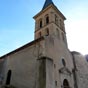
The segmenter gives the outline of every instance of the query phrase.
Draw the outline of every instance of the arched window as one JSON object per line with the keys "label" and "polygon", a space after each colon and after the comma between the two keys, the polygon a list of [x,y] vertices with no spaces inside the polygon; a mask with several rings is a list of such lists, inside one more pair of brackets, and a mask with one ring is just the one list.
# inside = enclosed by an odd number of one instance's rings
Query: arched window
{"label": "arched window", "polygon": [[70,88],[69,83],[67,79],[64,79],[63,84],[63,88]]}
{"label": "arched window", "polygon": [[56,14],[55,15],[55,22],[58,26],[58,18]]}
{"label": "arched window", "polygon": [[49,22],[49,16],[47,15],[46,14],[45,19],[46,24],[50,23]]}
{"label": "arched window", "polygon": [[6,85],[10,85],[11,76],[12,72],[11,70],[8,70],[6,82]]}
{"label": "arched window", "polygon": [[65,62],[64,58],[62,58],[62,62],[63,66],[66,66],[66,62]]}
{"label": "arched window", "polygon": [[41,19],[39,24],[40,26],[41,29],[42,27],[42,19]]}
{"label": "arched window", "polygon": [[48,28],[44,31],[46,31],[46,34],[44,35],[48,36],[49,34],[49,29]]}

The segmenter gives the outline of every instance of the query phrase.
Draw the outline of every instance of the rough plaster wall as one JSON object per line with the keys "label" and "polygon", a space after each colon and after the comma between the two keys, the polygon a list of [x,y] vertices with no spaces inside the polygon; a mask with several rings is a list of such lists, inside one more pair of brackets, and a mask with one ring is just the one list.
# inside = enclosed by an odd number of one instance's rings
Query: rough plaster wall
{"label": "rough plaster wall", "polygon": [[[73,67],[73,64],[69,64],[72,63],[72,58],[70,53],[67,47],[63,41],[63,40],[58,39],[56,36],[49,36],[45,38],[45,44],[46,56],[53,58],[55,61],[56,59],[59,60],[59,58],[64,57],[64,58],[66,61],[67,65],[71,65],[69,66]],[[61,63],[61,62],[60,61],[60,63]]]}
{"label": "rough plaster wall", "polygon": [[[7,61],[6,66],[7,67],[5,73],[6,74],[10,68],[12,70],[11,85],[12,85],[18,88],[35,88],[36,84],[37,73],[38,69],[38,64],[37,66],[38,62],[37,64],[38,54],[37,56],[38,52],[38,49],[34,47],[36,46],[34,45],[29,47],[28,47],[22,50],[10,55],[6,58],[6,63]],[[8,75],[5,75],[5,79],[6,81],[6,76]]]}
{"label": "rough plaster wall", "polygon": [[[53,59],[53,64],[49,61],[46,61],[46,69],[47,75],[46,79],[47,83],[47,88],[52,88],[50,87],[54,88],[55,86],[55,81],[58,81],[58,86],[59,84],[61,88],[61,86],[58,70],[63,66],[62,63],[62,57],[64,57],[64,60],[65,58],[67,68],[71,71],[73,67],[73,64],[69,64],[72,63],[71,56],[67,48],[63,42],[64,41],[60,40],[54,36],[47,36],[49,37],[45,38],[45,41],[42,41],[39,46],[38,44],[35,48],[35,45],[31,46],[32,47],[28,47],[18,52],[8,56],[7,59],[7,68],[6,72],[7,74],[7,70],[11,69],[12,71],[12,73],[11,84],[19,88],[27,88],[32,87],[30,88],[35,88],[36,84],[37,84],[39,83],[36,83],[36,79],[38,81],[36,74],[37,74],[39,70],[38,67],[39,66],[36,60],[37,59],[42,56],[43,56],[43,55],[52,59]],[[54,70],[53,67],[55,63],[56,67]],[[38,85],[36,86],[40,87]],[[41,70],[40,71],[41,73]]]}
{"label": "rough plaster wall", "polygon": [[[60,77],[58,70],[59,72],[59,68],[60,69],[63,67],[62,60],[63,57],[66,63],[66,67],[70,70],[71,73],[73,68],[73,63],[71,54],[68,49],[64,42],[62,42],[64,41],[59,39],[54,35],[52,36],[48,36],[48,38],[45,38],[45,48],[46,56],[51,58],[52,60],[53,58],[53,64],[55,64],[54,73],[54,81],[57,81],[57,84],[58,88],[60,88],[62,84],[61,83],[62,80],[63,82],[64,78],[68,78],[69,77],[64,75],[61,80]],[[71,80],[70,83],[70,84],[72,88],[74,84],[73,75],[72,75],[69,80]]]}
{"label": "rough plaster wall", "polygon": [[88,64],[84,57],[81,55],[75,55],[75,59],[77,70],[76,74],[77,72],[77,78],[78,88],[87,88],[88,86]]}
{"label": "rough plaster wall", "polygon": [[1,59],[0,62],[0,88],[2,84],[3,86],[4,82],[3,84],[5,73],[5,63],[6,63],[4,59]]}
{"label": "rough plaster wall", "polygon": [[4,65],[4,60],[1,61],[0,59],[0,85],[2,80],[3,75],[3,71]]}
{"label": "rough plaster wall", "polygon": [[53,36],[49,36],[49,37],[45,39],[45,48],[46,56],[51,58],[55,61],[54,62],[58,67],[59,70],[63,65],[61,60],[62,60],[63,57],[66,63],[67,68],[68,67],[70,71],[72,71],[73,65],[72,57],[69,51],[63,41],[58,39],[57,38]]}

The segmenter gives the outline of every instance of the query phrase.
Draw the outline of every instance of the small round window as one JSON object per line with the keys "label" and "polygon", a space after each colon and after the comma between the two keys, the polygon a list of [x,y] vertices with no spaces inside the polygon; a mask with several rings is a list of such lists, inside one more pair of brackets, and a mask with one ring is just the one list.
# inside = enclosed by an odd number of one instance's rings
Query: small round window
{"label": "small round window", "polygon": [[62,59],[62,63],[65,67],[66,65],[66,63],[63,57]]}

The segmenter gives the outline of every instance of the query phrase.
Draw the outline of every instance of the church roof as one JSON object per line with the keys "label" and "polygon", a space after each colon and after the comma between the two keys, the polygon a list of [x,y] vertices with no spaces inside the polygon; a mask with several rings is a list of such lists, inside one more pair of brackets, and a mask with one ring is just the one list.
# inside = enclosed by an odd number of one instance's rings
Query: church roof
{"label": "church roof", "polygon": [[65,16],[61,13],[55,5],[52,0],[45,0],[45,1],[44,5],[42,9],[38,14],[33,17],[35,20],[36,18],[36,17],[40,16],[45,10],[46,12],[46,8],[54,7],[52,8],[54,9],[61,15],[64,20],[66,20]]}
{"label": "church roof", "polygon": [[77,55],[81,55],[81,53],[76,51],[72,51],[70,52]]}
{"label": "church roof", "polygon": [[44,40],[44,37],[41,37],[35,40],[33,40],[33,41],[28,43],[23,46],[16,49],[0,57],[0,59],[2,59],[10,55],[22,50],[26,48],[36,44],[36,43],[41,41]]}
{"label": "church roof", "polygon": [[42,9],[43,10],[47,7],[52,4],[54,4],[52,0],[46,0],[44,5]]}

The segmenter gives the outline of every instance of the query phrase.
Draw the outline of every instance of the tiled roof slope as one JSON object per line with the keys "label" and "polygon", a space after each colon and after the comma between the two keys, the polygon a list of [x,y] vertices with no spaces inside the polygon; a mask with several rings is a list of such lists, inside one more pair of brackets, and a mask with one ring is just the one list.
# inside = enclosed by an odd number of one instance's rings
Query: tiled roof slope
{"label": "tiled roof slope", "polygon": [[42,9],[43,10],[49,6],[49,5],[54,4],[52,0],[46,0],[44,5]]}

